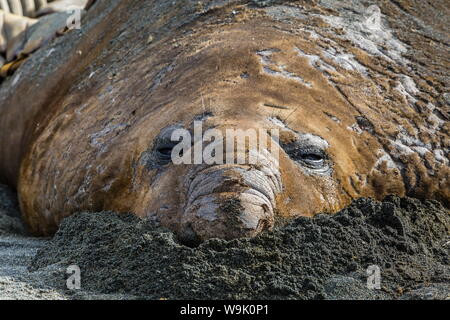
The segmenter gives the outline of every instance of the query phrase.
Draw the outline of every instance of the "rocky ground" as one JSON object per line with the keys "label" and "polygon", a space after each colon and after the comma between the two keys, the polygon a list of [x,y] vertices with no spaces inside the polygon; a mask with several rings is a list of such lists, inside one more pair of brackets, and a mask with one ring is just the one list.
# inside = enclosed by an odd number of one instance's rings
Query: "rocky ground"
{"label": "rocky ground", "polygon": [[[391,197],[380,203],[361,198],[336,215],[320,215],[313,219],[299,218],[284,226],[250,240],[223,241],[214,239],[192,248],[179,243],[172,233],[153,224],[130,215],[119,215],[111,212],[93,213],[81,213],[65,220],[60,230],[53,239],[39,239],[27,237],[18,223],[13,192],[2,186],[0,190],[0,298],[5,299],[265,299],[450,299],[450,217],[447,210],[435,201],[422,202],[416,199]],[[81,290],[70,291],[66,287],[67,267],[75,264],[81,268]],[[381,289],[367,289],[367,268],[374,265],[380,267]]]}

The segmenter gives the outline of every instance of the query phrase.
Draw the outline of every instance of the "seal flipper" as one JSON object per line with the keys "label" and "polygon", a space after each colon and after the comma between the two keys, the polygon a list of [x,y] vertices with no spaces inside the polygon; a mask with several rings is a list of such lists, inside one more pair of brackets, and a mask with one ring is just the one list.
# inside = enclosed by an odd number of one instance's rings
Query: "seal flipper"
{"label": "seal flipper", "polygon": [[23,15],[29,17],[34,17],[36,12],[36,8],[35,1],[33,0],[22,0],[22,5]]}
{"label": "seal flipper", "polygon": [[28,27],[35,23],[37,20],[11,14],[0,9],[0,67],[4,66],[4,63],[8,61],[6,54],[8,47],[14,39],[20,37]]}
{"label": "seal flipper", "polygon": [[[22,59],[50,41],[58,35],[63,33],[67,28],[67,22],[71,14],[70,11],[54,13],[43,17],[38,20],[5,12],[0,9],[0,53],[4,55],[0,61],[0,68],[7,62],[14,62],[15,59],[21,59],[20,63],[15,63],[4,66],[0,73],[0,77],[5,77],[18,68],[23,61]],[[87,0],[68,1],[64,0],[51,3],[57,5],[59,9],[78,8],[82,9],[86,5]],[[27,6],[28,12],[35,7],[33,2],[33,6]],[[2,8],[10,9],[2,4]],[[46,9],[46,5],[39,9]],[[83,9],[80,14],[85,14]]]}
{"label": "seal flipper", "polygon": [[60,12],[40,18],[35,24],[28,28],[8,44],[7,55],[6,54],[7,61],[12,61],[17,58],[18,59],[25,57],[53,39],[59,34],[63,33],[66,28],[67,21],[71,14],[66,12]]}
{"label": "seal flipper", "polygon": [[9,6],[11,13],[15,14],[16,15],[23,16],[23,11],[22,7],[21,2],[20,0],[9,0]]}
{"label": "seal flipper", "polygon": [[37,18],[38,17],[49,14],[53,13],[66,11],[69,10],[78,9],[82,10],[82,9],[86,8],[87,4],[88,4],[88,0],[58,0],[47,4],[39,9],[36,13]]}

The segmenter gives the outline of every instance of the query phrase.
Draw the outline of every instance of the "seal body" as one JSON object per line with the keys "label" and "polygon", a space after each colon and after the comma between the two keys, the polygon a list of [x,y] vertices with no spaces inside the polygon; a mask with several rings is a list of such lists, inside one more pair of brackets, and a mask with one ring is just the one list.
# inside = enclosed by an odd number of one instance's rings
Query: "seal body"
{"label": "seal body", "polygon": [[[213,237],[230,238],[254,235],[273,226],[278,219],[336,212],[356,197],[382,198],[388,194],[407,195],[437,199],[449,203],[448,122],[444,121],[440,103],[428,90],[419,77],[402,64],[402,49],[392,36],[383,43],[393,57],[383,56],[352,44],[348,37],[360,31],[377,47],[387,31],[356,25],[344,35],[337,35],[332,26],[339,23],[326,15],[309,20],[302,16],[309,8],[298,6],[255,7],[245,1],[186,6],[183,2],[148,4],[122,0],[109,2],[108,11],[99,2],[88,13],[84,31],[90,37],[64,36],[67,42],[72,41],[70,50],[62,45],[55,54],[64,57],[43,76],[45,81],[34,99],[21,96],[19,92],[29,87],[33,61],[53,61],[45,52],[37,52],[6,85],[17,90],[2,97],[4,111],[0,121],[0,160],[2,179],[18,187],[23,215],[33,233],[47,235],[55,232],[61,219],[75,212],[109,210],[134,213],[141,217],[148,217],[175,231],[185,242],[196,242]],[[267,137],[270,147],[257,149],[256,163],[174,163],[166,158],[175,146],[170,139],[177,128],[192,133],[198,121],[204,130],[213,129],[219,132],[236,129]],[[412,101],[420,96],[430,102],[419,113]],[[236,158],[241,152],[248,158],[251,149],[234,150]],[[270,134],[274,129],[280,134],[276,142]],[[395,71],[384,72],[388,64],[395,65]],[[277,158],[269,151],[278,148]]]}

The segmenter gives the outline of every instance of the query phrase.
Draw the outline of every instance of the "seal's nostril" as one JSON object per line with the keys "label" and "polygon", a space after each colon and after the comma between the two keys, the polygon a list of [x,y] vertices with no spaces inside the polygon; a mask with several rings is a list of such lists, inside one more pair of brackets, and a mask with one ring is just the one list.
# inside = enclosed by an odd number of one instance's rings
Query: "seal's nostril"
{"label": "seal's nostril", "polygon": [[193,248],[197,247],[201,244],[202,240],[201,240],[193,229],[191,223],[188,223],[178,235],[178,241],[182,244],[189,247]]}

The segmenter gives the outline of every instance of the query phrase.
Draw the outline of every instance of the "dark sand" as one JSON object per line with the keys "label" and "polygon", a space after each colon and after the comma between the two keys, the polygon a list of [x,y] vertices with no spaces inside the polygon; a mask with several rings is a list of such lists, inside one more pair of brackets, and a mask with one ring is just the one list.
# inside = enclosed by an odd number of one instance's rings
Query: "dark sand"
{"label": "dark sand", "polygon": [[14,192],[4,185],[0,184],[0,235],[15,234],[24,234],[24,229],[20,219],[20,213],[16,196]]}
{"label": "dark sand", "polygon": [[[360,299],[425,298],[447,298],[450,294],[449,240],[450,218],[448,211],[437,202],[406,198],[388,197],[383,203],[361,198],[335,216],[321,215],[314,218],[299,218],[286,225],[252,239],[226,241],[214,239],[192,248],[180,244],[171,232],[158,227],[149,221],[141,220],[131,215],[120,215],[112,212],[94,213],[81,213],[66,219],[54,239],[40,249],[31,264],[30,270],[37,270],[54,265],[66,266],[76,264],[82,269],[82,288],[92,292],[129,294],[148,299],[339,299],[345,298]],[[368,289],[366,270],[369,265],[377,265],[381,270],[381,290]]]}

